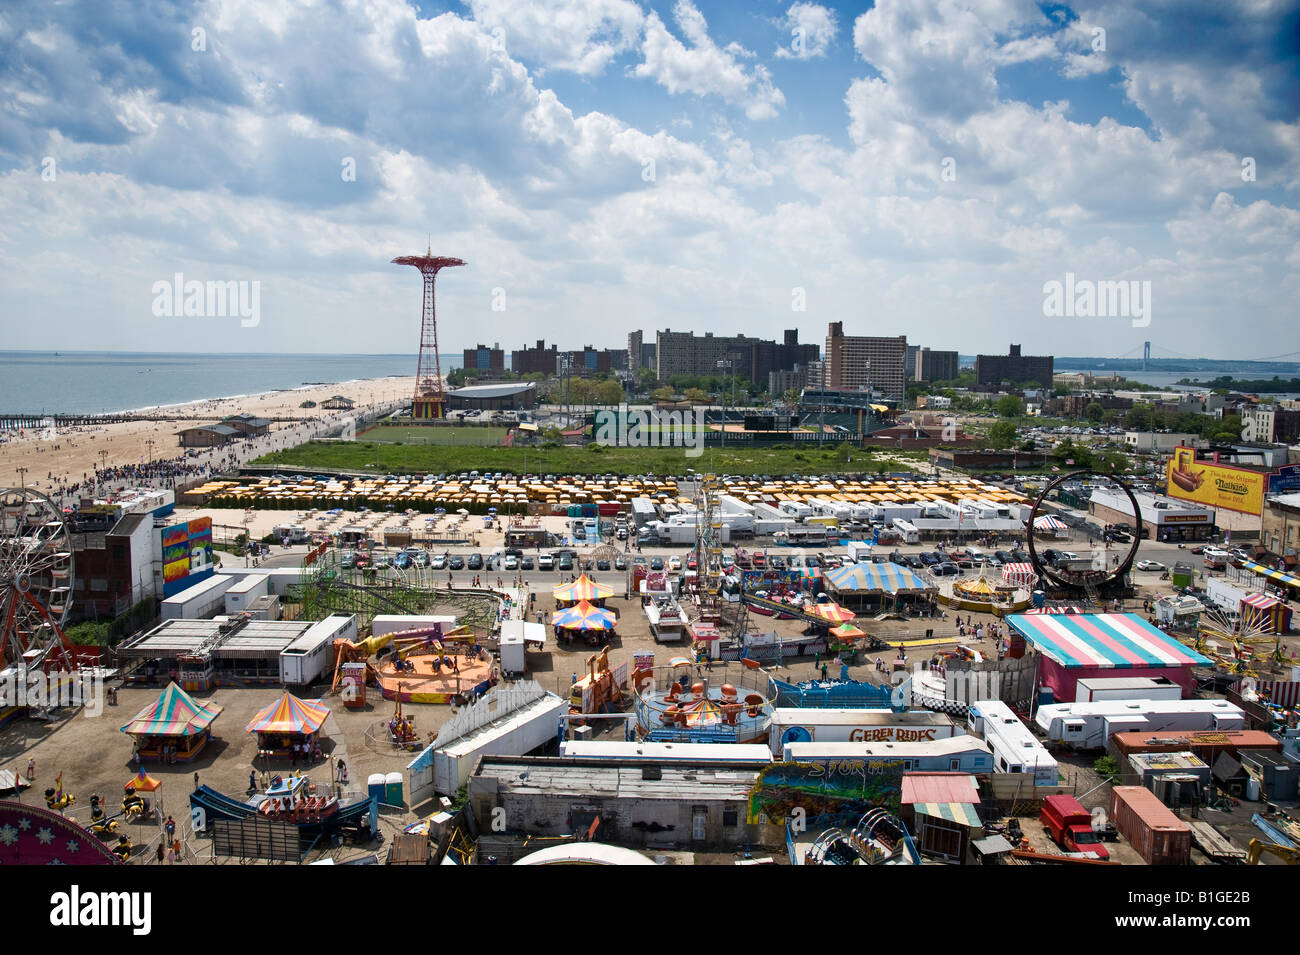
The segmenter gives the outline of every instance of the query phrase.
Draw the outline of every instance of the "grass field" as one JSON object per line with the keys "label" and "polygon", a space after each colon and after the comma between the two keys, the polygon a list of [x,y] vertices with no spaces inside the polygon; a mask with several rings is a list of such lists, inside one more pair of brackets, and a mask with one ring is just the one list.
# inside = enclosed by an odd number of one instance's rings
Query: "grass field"
{"label": "grass field", "polygon": [[251,465],[299,470],[328,469],[405,474],[449,473],[474,470],[543,474],[635,474],[682,475],[689,469],[718,473],[770,475],[840,473],[876,473],[903,469],[897,459],[904,456],[922,469],[924,453],[890,451],[888,459],[877,459],[871,453],[845,445],[829,444],[823,449],[772,448],[740,450],[707,448],[699,457],[687,457],[681,448],[620,448],[591,445],[587,447],[526,448],[404,445],[359,441],[322,443],[313,442],[258,458]]}
{"label": "grass field", "polygon": [[508,432],[507,428],[477,427],[414,426],[379,426],[357,434],[358,441],[390,444],[419,445],[460,445],[499,446]]}

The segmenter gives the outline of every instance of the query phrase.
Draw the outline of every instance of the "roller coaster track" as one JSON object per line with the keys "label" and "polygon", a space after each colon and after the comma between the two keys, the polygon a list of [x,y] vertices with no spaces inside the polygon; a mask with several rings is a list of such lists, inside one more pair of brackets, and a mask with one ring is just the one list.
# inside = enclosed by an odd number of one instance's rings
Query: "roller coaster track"
{"label": "roller coaster track", "polygon": [[438,606],[456,608],[457,623],[492,630],[502,600],[494,591],[468,589],[443,591],[406,587],[403,591],[417,596],[412,602],[403,602],[388,595],[380,587],[363,585],[317,573],[304,581],[304,601],[314,600],[313,615],[319,615],[321,611],[355,613],[361,616],[371,617],[383,611],[406,615],[429,613]]}

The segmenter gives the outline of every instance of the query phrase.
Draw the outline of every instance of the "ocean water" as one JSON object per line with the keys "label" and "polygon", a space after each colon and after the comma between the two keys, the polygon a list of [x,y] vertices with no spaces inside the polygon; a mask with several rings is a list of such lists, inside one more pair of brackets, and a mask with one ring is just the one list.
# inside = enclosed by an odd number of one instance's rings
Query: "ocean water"
{"label": "ocean water", "polygon": [[[417,364],[416,355],[367,355],[199,354],[104,352],[0,351],[0,413],[99,413],[123,411],[301,387],[307,383],[341,383],[360,379],[415,376]],[[440,355],[443,373],[462,364],[462,354]]]}

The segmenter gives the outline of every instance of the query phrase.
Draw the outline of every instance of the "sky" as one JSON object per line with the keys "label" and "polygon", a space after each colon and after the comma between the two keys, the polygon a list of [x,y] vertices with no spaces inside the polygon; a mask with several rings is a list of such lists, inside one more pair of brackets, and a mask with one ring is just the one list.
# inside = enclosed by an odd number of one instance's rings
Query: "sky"
{"label": "sky", "polygon": [[[1150,340],[1155,354],[1223,358],[1300,357],[1300,0],[1104,0],[1067,4],[993,0],[881,0],[871,3],[673,0],[329,0],[157,2],[10,2],[0,6],[0,319],[4,348],[252,352],[413,353],[419,343],[420,276],[390,259],[427,250],[467,261],[438,275],[439,350],[498,343],[508,351],[543,338],[562,347],[626,347],[628,331],[666,329],[776,337],[787,327],[820,344],[834,320],[850,335],[906,335],[910,343],[971,354],[1021,345],[1026,354],[1133,356]],[[200,294],[183,307],[193,283],[245,292],[243,313]],[[1115,286],[1089,304],[1088,287],[1124,282],[1126,308]],[[1068,297],[1077,308],[1050,307],[1054,285]]]}

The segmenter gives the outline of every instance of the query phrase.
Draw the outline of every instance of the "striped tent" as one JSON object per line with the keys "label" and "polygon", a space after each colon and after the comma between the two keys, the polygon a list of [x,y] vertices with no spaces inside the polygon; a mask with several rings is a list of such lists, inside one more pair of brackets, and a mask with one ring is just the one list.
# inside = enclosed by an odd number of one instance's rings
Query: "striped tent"
{"label": "striped tent", "polygon": [[317,733],[330,714],[329,706],[317,701],[304,701],[286,691],[281,698],[257,713],[246,727],[246,732],[309,735]]}
{"label": "striped tent", "polygon": [[156,701],[143,709],[128,723],[121,727],[121,731],[130,735],[151,736],[197,736],[208,729],[224,708],[210,701],[203,703],[197,702],[173,681],[162,692]]}
{"label": "striped tent", "polygon": [[1136,614],[1119,613],[1115,614],[1014,614],[1006,618],[1009,624],[1046,657],[1064,668],[1127,668],[1178,667],[1210,664],[1211,660],[1164,633]]}
{"label": "striped tent", "polygon": [[828,571],[825,579],[832,588],[841,592],[894,594],[933,591],[935,587],[927,583],[910,569],[894,563],[858,563]]}
{"label": "striped tent", "polygon": [[1037,518],[1034,522],[1034,526],[1035,530],[1042,530],[1051,531],[1055,533],[1067,530],[1067,525],[1055,517],[1048,515],[1044,515]]}
{"label": "striped tent", "polygon": [[1300,587],[1300,578],[1293,575],[1276,570],[1254,561],[1243,561],[1242,567],[1257,574],[1286,585]]}
{"label": "striped tent", "polygon": [[1280,634],[1289,630],[1292,611],[1279,599],[1267,594],[1258,593],[1249,596],[1242,601],[1240,606],[1241,620],[1244,627],[1255,628],[1266,633]]}
{"label": "striped tent", "polygon": [[564,629],[581,631],[594,630],[609,630],[615,627],[616,617],[613,611],[598,607],[584,600],[571,607],[556,612],[552,619],[553,624]]}
{"label": "striped tent", "polygon": [[833,602],[821,602],[808,607],[808,612],[830,623],[837,624],[842,624],[852,620],[857,616],[854,612]]}
{"label": "striped tent", "polygon": [[576,603],[582,601],[602,600],[614,595],[614,588],[608,585],[596,583],[583,573],[577,580],[570,583],[560,584],[553,588],[553,594],[555,601],[567,603]]}
{"label": "striped tent", "polygon": [[1002,569],[1002,575],[1004,583],[1026,587],[1032,586],[1038,581],[1038,576],[1031,563],[1025,562],[1005,564]]}
{"label": "striped tent", "polygon": [[1084,612],[1082,608],[1076,605],[1057,605],[1053,606],[1045,606],[1041,608],[1035,608],[1024,611],[1027,614],[1080,614]]}

